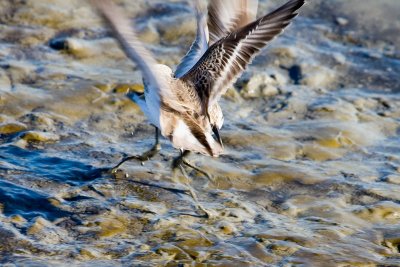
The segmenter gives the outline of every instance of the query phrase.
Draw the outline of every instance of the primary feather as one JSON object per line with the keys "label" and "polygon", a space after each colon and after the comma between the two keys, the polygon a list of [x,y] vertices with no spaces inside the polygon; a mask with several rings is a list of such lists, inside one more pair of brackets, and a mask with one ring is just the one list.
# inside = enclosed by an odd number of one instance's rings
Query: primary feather
{"label": "primary feather", "polygon": [[255,20],[256,18],[258,6],[258,0],[210,0],[208,8],[208,26],[210,34],[210,40],[209,44],[211,45],[227,35],[233,31],[242,27]]}
{"label": "primary feather", "polygon": [[202,101],[203,112],[207,112],[207,108],[215,104],[226,91],[227,89],[245,69],[246,67],[263,47],[267,45],[271,40],[283,31],[297,14],[297,10],[304,4],[304,0],[291,0],[276,10],[242,27],[231,32],[213,44],[198,62],[182,79],[189,83],[193,83]]}
{"label": "primary feather", "polygon": [[179,78],[186,74],[198,61],[203,55],[207,51],[208,47],[209,35],[207,23],[207,15],[202,6],[200,0],[196,0],[195,3],[196,19],[197,29],[196,33],[196,37],[189,50],[185,56],[181,61],[181,63],[177,67],[174,76],[177,78]]}

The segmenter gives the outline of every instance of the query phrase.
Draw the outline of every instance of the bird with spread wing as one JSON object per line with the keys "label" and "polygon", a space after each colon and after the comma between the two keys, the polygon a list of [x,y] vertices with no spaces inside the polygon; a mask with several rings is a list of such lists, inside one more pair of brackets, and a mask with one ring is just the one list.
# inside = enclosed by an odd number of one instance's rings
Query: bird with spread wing
{"label": "bird with spread wing", "polygon": [[[258,0],[210,0],[208,7],[208,12],[203,11],[199,0],[195,0],[197,28],[196,38],[188,52],[174,72],[166,65],[157,64],[154,58],[151,54],[138,39],[129,19],[125,15],[122,9],[110,0],[90,0],[91,4],[99,10],[113,31],[115,37],[127,56],[136,63],[142,73],[145,90],[143,97],[132,92],[127,95],[138,104],[150,122],[156,128],[156,143],[153,148],[142,155],[124,158],[115,169],[128,160],[134,159],[144,161],[152,157],[160,150],[159,139],[159,133],[170,140],[173,146],[182,152],[181,156],[174,160],[174,166],[180,168],[184,174],[183,164],[202,172],[197,168],[191,165],[183,157],[191,151],[214,157],[218,157],[223,151],[223,146],[219,131],[223,124],[224,118],[218,102],[221,97],[234,82],[252,60],[271,40],[282,32],[297,15],[299,8],[303,6],[305,0],[291,0],[272,12],[257,19]],[[191,190],[192,196],[196,200],[195,193]]]}

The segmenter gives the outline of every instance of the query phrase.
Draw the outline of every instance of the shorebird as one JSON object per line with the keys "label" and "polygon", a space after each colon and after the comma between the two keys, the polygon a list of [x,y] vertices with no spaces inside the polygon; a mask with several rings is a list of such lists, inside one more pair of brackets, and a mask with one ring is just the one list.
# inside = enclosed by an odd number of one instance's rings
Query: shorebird
{"label": "shorebird", "polygon": [[[252,60],[267,44],[284,30],[297,15],[300,8],[306,2],[302,0],[291,0],[272,12],[257,19],[258,0],[210,0],[208,7],[208,13],[203,10],[200,0],[195,0],[197,28],[196,38],[188,52],[174,72],[166,65],[157,64],[153,56],[138,39],[130,21],[122,9],[110,0],[89,0],[98,9],[111,28],[115,37],[127,56],[136,63],[142,73],[145,91],[143,96],[133,93],[128,93],[128,97],[137,103],[155,129],[156,142],[152,149],[139,156],[126,157],[119,164],[115,166],[114,170],[127,161],[133,159],[144,161],[155,155],[160,149],[159,134],[170,140],[173,146],[181,151],[181,156],[175,159],[173,163],[174,168],[178,167],[187,178],[183,165],[202,171],[187,162],[184,157],[191,151],[217,158],[223,151],[223,145],[219,131],[223,124],[224,119],[221,108],[218,102],[221,97],[234,82]],[[193,198],[198,202],[193,190],[188,184]]]}

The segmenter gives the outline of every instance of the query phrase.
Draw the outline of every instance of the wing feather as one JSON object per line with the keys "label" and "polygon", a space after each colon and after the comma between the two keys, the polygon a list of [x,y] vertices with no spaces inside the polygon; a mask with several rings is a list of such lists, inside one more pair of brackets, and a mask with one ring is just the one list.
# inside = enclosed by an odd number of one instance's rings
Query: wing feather
{"label": "wing feather", "polygon": [[231,85],[262,48],[270,41],[284,30],[290,23],[293,18],[297,16],[297,10],[306,2],[303,0],[290,0],[278,9],[239,29],[234,31],[211,46],[205,54],[191,71],[186,74],[182,79],[193,83],[202,101],[203,112],[206,112],[208,107],[214,105],[225,92],[227,88]]}
{"label": "wing feather", "polygon": [[126,16],[121,8],[117,6],[110,0],[90,0],[91,4],[98,9],[113,30],[113,33],[119,44],[129,58],[137,64],[146,80],[152,83],[152,87],[156,88],[160,88],[160,82],[152,70],[157,63],[154,59],[151,54],[142,44],[138,39],[136,34],[134,31],[130,21]]}
{"label": "wing feather", "polygon": [[[130,21],[126,16],[124,10],[109,0],[90,0],[91,4],[98,9],[114,32],[113,33],[119,44],[125,53],[131,60],[135,62],[141,71],[144,79],[146,91],[145,95],[148,113],[154,113],[152,117],[160,111],[158,110],[164,106],[168,106],[174,110],[182,112],[192,108],[192,104],[178,99],[175,91],[171,90],[170,83],[173,77],[169,80],[168,72],[169,68],[164,68],[156,62],[150,51],[148,51],[138,39],[136,34]],[[160,125],[159,118],[153,122],[157,125]]]}
{"label": "wing feather", "polygon": [[182,77],[185,74],[191,69],[204,54],[208,48],[209,35],[207,23],[207,17],[206,12],[204,12],[199,0],[195,1],[196,16],[197,30],[196,34],[196,38],[192,44],[188,52],[177,67],[175,73],[175,77],[178,78]]}
{"label": "wing feather", "polygon": [[210,40],[209,45],[213,44],[233,31],[242,27],[255,20],[256,19],[258,4],[258,0],[210,0],[208,8],[208,26],[210,33]]}

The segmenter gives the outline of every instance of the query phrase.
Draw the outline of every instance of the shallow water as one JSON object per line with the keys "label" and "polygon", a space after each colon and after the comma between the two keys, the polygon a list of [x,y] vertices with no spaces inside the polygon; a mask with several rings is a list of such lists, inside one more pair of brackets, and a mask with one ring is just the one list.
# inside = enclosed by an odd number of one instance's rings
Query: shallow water
{"label": "shallow water", "polygon": [[[152,146],[153,131],[136,105],[124,97],[126,89],[142,90],[140,72],[123,55],[95,13],[79,0],[0,1],[0,263],[39,266],[65,265],[98,266],[142,265],[249,266],[400,266],[400,140],[398,136],[400,123],[400,56],[398,44],[398,13],[400,6],[396,1],[311,1],[289,29],[266,49],[221,101],[226,123],[221,132],[227,153],[216,159],[192,154],[188,160],[214,176],[211,182],[195,171],[188,172],[201,203],[215,215],[212,219],[200,218],[182,180],[173,179],[170,166],[172,158],[178,154],[166,140],[162,140],[162,153],[143,165],[135,162],[127,163],[115,176],[106,172],[105,168],[112,166],[125,155],[139,154]],[[120,1],[136,22],[141,39],[148,43],[160,62],[174,66],[184,54],[194,35],[195,26],[191,10],[186,1]],[[260,2],[260,13],[264,13],[282,1]],[[369,12],[374,20],[366,20],[365,12]]]}

